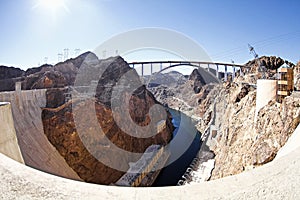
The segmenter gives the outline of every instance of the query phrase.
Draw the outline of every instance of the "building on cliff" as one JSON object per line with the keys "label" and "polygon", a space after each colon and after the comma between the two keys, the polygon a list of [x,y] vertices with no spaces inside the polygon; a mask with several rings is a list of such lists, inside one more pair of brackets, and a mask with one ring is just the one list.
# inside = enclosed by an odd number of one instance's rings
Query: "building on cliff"
{"label": "building on cliff", "polygon": [[278,85],[277,98],[277,102],[281,103],[283,99],[287,96],[291,95],[291,94],[293,90],[294,81],[293,78],[294,78],[293,73],[293,68],[291,68],[287,66],[283,66],[279,68],[278,69],[277,71],[279,76]]}

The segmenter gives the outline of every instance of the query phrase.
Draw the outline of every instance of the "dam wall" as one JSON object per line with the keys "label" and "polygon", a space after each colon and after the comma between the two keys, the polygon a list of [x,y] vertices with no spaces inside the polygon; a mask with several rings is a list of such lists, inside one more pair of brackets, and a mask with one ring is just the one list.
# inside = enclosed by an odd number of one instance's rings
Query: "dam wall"
{"label": "dam wall", "polygon": [[68,178],[77,180],[81,180],[77,174],[71,169],[64,159],[48,140],[44,133],[42,121],[41,117],[42,107],[45,107],[46,103],[46,89],[39,90],[31,90],[7,92],[0,92],[0,102],[10,102],[12,110],[14,125],[18,142],[24,161],[26,165],[48,173],[49,173]]}
{"label": "dam wall", "polygon": [[6,102],[0,102],[0,153],[1,153],[23,164],[24,164],[24,162],[19,146],[14,125],[13,117],[12,116],[11,107],[10,103]]}

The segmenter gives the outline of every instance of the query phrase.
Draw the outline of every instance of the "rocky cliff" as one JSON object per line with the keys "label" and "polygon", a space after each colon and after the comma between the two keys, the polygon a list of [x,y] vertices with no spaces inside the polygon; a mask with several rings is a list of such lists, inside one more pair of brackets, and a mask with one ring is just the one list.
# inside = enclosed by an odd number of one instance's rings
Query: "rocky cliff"
{"label": "rocky cliff", "polygon": [[[87,69],[97,70],[89,72],[93,80],[97,80],[97,86],[93,95],[83,100],[82,97],[75,95],[70,101],[66,101],[64,97],[69,90],[63,89],[52,89],[47,91],[47,108],[44,108],[42,115],[44,130],[49,140],[64,158],[73,170],[84,180],[88,182],[104,184],[111,184],[118,180],[125,172],[111,167],[117,165],[122,166],[128,169],[130,162],[134,162],[140,157],[132,156],[122,156],[121,150],[134,153],[143,153],[147,147],[153,144],[165,145],[171,140],[173,128],[169,114],[163,119],[166,120],[166,126],[158,133],[150,137],[142,137],[153,129],[157,130],[156,121],[150,117],[149,110],[154,104],[158,104],[154,97],[144,86],[139,83],[140,86],[131,94],[127,92],[120,93],[116,96],[112,96],[113,89],[118,83],[123,82],[117,87],[128,88],[132,82],[138,82],[139,78],[138,74],[128,66],[128,64],[120,57],[112,58],[99,61],[94,55],[88,62],[81,63],[87,67]],[[131,135],[118,126],[116,119],[122,119],[122,123],[126,125],[126,130],[135,131],[135,126],[144,127],[143,131],[139,133],[139,137]],[[126,105],[126,101],[129,101],[128,108],[129,118],[121,118],[123,114],[122,105]],[[71,69],[71,72],[76,71],[73,64],[67,63],[64,70],[59,66],[61,74]],[[124,82],[120,81],[128,72],[131,72],[131,79]],[[111,101],[114,97],[119,100],[119,104],[113,108]],[[81,82],[82,86],[90,85],[90,81],[86,81],[83,75]],[[97,71],[102,69],[107,67],[101,77],[97,77]],[[72,75],[64,80],[68,81],[74,81],[76,76]],[[76,85],[71,92],[76,93],[76,87],[81,88]],[[94,149],[94,152],[89,152],[90,148]],[[86,138],[83,142],[82,137]],[[111,165],[105,165],[111,162]],[[165,116],[160,115],[161,118]]]}
{"label": "rocky cliff", "polygon": [[37,89],[48,88],[58,88],[73,84],[78,70],[84,60],[87,62],[88,59],[93,59],[96,57],[92,52],[87,52],[77,57],[66,60],[68,61],[58,63],[54,66],[46,64],[39,67],[34,68],[30,68],[25,71],[18,68],[10,67],[0,66],[0,91],[13,91],[15,88],[15,82],[21,82],[23,90]]}
{"label": "rocky cliff", "polygon": [[194,69],[191,74],[190,73],[189,79],[192,83],[193,89],[195,93],[199,93],[201,89],[204,85],[206,85],[205,81],[201,74],[200,73],[197,69]]}
{"label": "rocky cliff", "polygon": [[175,87],[169,87],[162,85],[155,87],[148,88],[154,95],[158,101],[171,108],[182,112],[195,119],[199,119],[199,103],[205,99],[209,91],[214,87],[215,83],[206,83],[202,75],[195,68],[187,80],[181,84],[179,84]]}
{"label": "rocky cliff", "polygon": [[[268,78],[275,78],[274,75],[276,74],[276,70],[284,64],[285,64],[291,67],[295,67],[293,63],[283,59],[279,57],[273,56],[263,56],[259,58],[261,65],[265,67],[266,71],[265,74],[267,79]],[[255,60],[251,60],[244,65],[251,68],[248,70],[244,69],[243,72],[245,73],[249,73],[256,74],[258,78],[261,78],[262,74],[259,72],[258,67],[258,62]]]}
{"label": "rocky cliff", "polygon": [[0,80],[15,78],[22,76],[25,72],[19,68],[9,67],[4,66],[0,66]]}
{"label": "rocky cliff", "polygon": [[300,61],[299,61],[294,68],[294,77],[295,89],[298,91],[300,91]]}
{"label": "rocky cliff", "polygon": [[248,169],[270,162],[275,157],[277,152],[285,143],[291,134],[299,123],[300,115],[300,99],[296,97],[287,97],[281,105],[274,100],[259,111],[256,122],[254,122],[256,94],[256,89],[249,85],[244,84],[231,83],[225,86],[220,85],[211,90],[206,99],[199,105],[203,109],[200,122],[198,125],[199,130],[204,134],[212,124],[217,133],[211,136],[214,140],[210,143],[210,147],[216,155],[215,169],[213,170],[212,179],[220,178],[226,176],[236,174]]}
{"label": "rocky cliff", "polygon": [[[262,75],[257,70],[257,63],[253,60],[245,64],[251,69],[244,72],[245,76],[238,76],[233,80],[219,84],[203,85],[198,93],[192,90],[194,85],[191,81],[189,87],[184,85],[185,91],[178,88],[160,88],[153,90],[156,97],[164,103],[175,109],[182,111],[191,116],[199,122],[197,128],[202,134],[203,139],[211,139],[207,143],[216,155],[215,160],[215,167],[213,171],[211,180],[235,174],[257,167],[273,160],[279,150],[285,143],[299,123],[300,119],[300,100],[299,95],[294,95],[285,98],[281,105],[274,100],[260,110],[255,122],[256,86],[256,80]],[[278,57],[268,57],[264,56],[260,58],[262,63],[267,69],[266,76],[275,78],[276,69],[285,63],[292,67],[295,65]],[[296,70],[299,64],[294,69],[294,74],[297,80]],[[188,87],[192,91],[186,91]]]}
{"label": "rocky cliff", "polygon": [[148,87],[156,87],[160,85],[167,87],[176,87],[183,84],[187,81],[187,77],[179,72],[175,71],[169,71],[171,72],[163,73],[154,73],[151,75],[146,75],[143,77],[144,83],[148,85]]}

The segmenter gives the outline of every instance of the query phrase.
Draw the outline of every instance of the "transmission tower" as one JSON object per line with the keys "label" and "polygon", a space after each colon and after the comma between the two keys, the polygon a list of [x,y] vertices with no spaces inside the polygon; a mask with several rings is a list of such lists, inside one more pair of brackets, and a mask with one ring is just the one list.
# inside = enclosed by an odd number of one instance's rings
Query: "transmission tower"
{"label": "transmission tower", "polygon": [[260,61],[259,57],[254,48],[254,47],[249,44],[248,43],[248,47],[251,55],[252,53],[253,57],[254,55],[255,61],[258,65],[258,71],[262,73],[262,78],[264,79],[266,78],[265,73],[266,70],[265,65],[264,67]]}
{"label": "transmission tower", "polygon": [[58,55],[58,62],[62,62],[63,54],[61,53],[56,54]]}
{"label": "transmission tower", "polygon": [[80,53],[81,50],[78,48],[74,50],[74,56],[77,57]]}
{"label": "transmission tower", "polygon": [[48,57],[44,57],[44,62],[46,65],[48,61]]}
{"label": "transmission tower", "polygon": [[66,48],[64,50],[64,60],[67,60],[69,56],[69,50],[70,49]]}

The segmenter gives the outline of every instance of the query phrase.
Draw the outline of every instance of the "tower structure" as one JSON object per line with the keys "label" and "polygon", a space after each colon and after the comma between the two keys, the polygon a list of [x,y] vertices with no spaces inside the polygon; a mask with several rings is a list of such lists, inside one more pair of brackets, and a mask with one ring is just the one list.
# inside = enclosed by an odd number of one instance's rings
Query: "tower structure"
{"label": "tower structure", "polygon": [[258,65],[258,72],[261,72],[262,74],[262,79],[265,79],[266,78],[265,73],[266,69],[262,64],[260,61],[259,57],[254,48],[254,47],[249,44],[248,43],[248,47],[251,55],[252,53],[253,57],[254,55],[255,61]]}
{"label": "tower structure", "polygon": [[74,50],[74,56],[77,57],[80,53],[81,50],[78,48]]}
{"label": "tower structure", "polygon": [[70,49],[66,48],[64,50],[64,60],[67,60],[69,56],[69,50]]}

